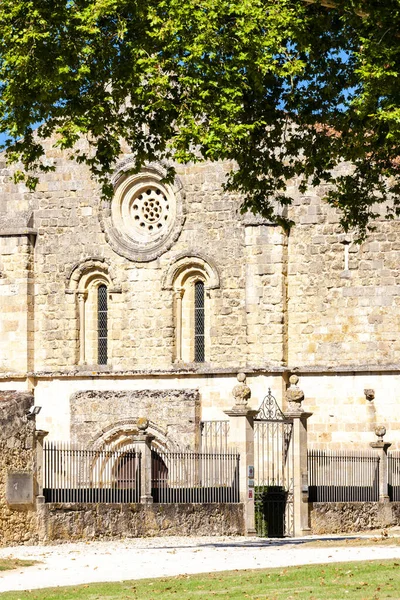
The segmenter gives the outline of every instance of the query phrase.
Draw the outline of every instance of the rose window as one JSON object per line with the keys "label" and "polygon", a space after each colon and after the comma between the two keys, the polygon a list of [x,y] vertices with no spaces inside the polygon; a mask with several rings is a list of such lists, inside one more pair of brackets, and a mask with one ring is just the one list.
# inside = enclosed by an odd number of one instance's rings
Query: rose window
{"label": "rose window", "polygon": [[131,208],[131,213],[135,226],[152,233],[161,230],[168,220],[170,207],[168,198],[161,190],[155,187],[147,187],[139,192],[133,200]]}
{"label": "rose window", "polygon": [[115,251],[133,261],[149,261],[154,259],[170,248],[179,235],[185,219],[185,211],[182,188],[178,178],[171,184],[163,181],[166,172],[157,166],[148,166],[144,172],[137,174],[129,174],[130,161],[126,166],[128,172],[121,170],[115,180],[115,193],[110,206],[103,203],[100,215],[101,224],[107,239]]}

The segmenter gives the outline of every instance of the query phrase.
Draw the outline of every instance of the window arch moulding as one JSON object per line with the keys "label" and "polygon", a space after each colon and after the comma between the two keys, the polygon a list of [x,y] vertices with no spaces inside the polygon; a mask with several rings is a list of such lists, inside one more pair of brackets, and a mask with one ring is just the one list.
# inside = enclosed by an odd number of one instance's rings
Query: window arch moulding
{"label": "window arch moulding", "polygon": [[[89,444],[89,448],[95,450],[121,450],[125,445],[134,443],[134,437],[140,434],[138,426],[138,418],[131,418],[115,422],[103,428],[101,432],[96,435]],[[147,431],[154,436],[153,445],[161,449],[173,451],[178,451],[182,449],[179,444],[168,436],[167,432],[156,423],[149,419],[148,429]]]}
{"label": "window arch moulding", "polygon": [[[99,331],[99,314],[100,308],[98,304],[99,289],[105,286],[107,290],[107,298],[111,299],[113,294],[122,292],[121,286],[117,284],[115,277],[109,272],[109,261],[104,258],[91,257],[74,265],[67,276],[66,293],[75,295],[77,316],[78,362],[81,365],[107,364],[107,358],[110,353],[104,346],[108,344],[107,335]],[[100,334],[101,338],[102,351],[100,351]]]}
{"label": "window arch moulding", "polygon": [[183,254],[176,257],[170,266],[164,278],[162,288],[169,290],[173,290],[183,285],[185,279],[190,273],[199,272],[205,277],[205,288],[208,290],[220,288],[220,278],[218,270],[214,262],[209,258],[196,253]]}
{"label": "window arch moulding", "polygon": [[[186,254],[177,257],[169,268],[163,281],[163,289],[173,291],[175,340],[174,362],[193,362],[198,363],[205,362],[209,359],[210,351],[210,332],[212,316],[210,290],[220,288],[220,279],[218,271],[213,261],[198,254]],[[203,302],[201,320],[202,338],[201,342],[202,348],[198,347],[199,341],[199,317],[195,291],[199,283],[203,283]]]}

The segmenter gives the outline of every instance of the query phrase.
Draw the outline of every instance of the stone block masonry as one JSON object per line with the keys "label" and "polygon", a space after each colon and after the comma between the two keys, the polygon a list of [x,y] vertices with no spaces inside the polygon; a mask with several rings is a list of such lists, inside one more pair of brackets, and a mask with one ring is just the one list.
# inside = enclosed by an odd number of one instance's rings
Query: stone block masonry
{"label": "stone block masonry", "polygon": [[316,535],[323,534],[352,533],[400,526],[400,502],[388,503],[358,502],[348,503],[313,503],[311,506],[311,532]]}
{"label": "stone block masonry", "polygon": [[42,514],[41,541],[47,543],[129,537],[186,536],[206,536],[243,535],[244,527],[243,504],[205,504],[145,505],[135,504],[129,505],[107,504],[45,504]]}
{"label": "stone block masonry", "polygon": [[[37,525],[37,517],[34,504],[25,504],[19,501],[18,494],[13,498],[7,497],[7,481],[12,474],[28,479],[33,477],[35,469],[35,424],[34,419],[27,419],[26,413],[34,403],[32,394],[13,392],[0,392],[0,544],[4,546],[25,543],[34,543],[38,542]],[[8,500],[15,499],[20,503],[11,505]],[[16,482],[19,477],[15,477]]]}

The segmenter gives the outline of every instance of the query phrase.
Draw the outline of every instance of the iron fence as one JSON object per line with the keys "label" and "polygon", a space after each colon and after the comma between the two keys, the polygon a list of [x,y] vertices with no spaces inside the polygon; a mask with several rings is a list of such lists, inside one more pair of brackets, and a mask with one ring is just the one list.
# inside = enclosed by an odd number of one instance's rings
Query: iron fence
{"label": "iron fence", "polygon": [[207,453],[185,452],[169,452],[154,448],[152,452],[152,491],[153,501],[159,503],[239,503],[239,455],[235,453]]}
{"label": "iron fence", "polygon": [[400,451],[394,451],[389,453],[388,454],[388,492],[390,500],[398,502],[400,501]]}
{"label": "iron fence", "polygon": [[136,451],[133,445],[127,446],[118,450],[111,449],[91,450],[66,442],[47,442],[44,446],[44,495],[47,502],[120,503],[134,503],[140,501],[141,459],[141,453]]}
{"label": "iron fence", "polygon": [[210,453],[208,452],[226,453],[228,449],[228,438],[230,426],[230,422],[222,420],[220,421],[203,421],[200,423],[201,441],[201,452]]}
{"label": "iron fence", "polygon": [[337,451],[331,451],[309,450],[308,456],[309,502],[375,502],[379,500],[379,475],[380,459],[375,454],[367,452]]}

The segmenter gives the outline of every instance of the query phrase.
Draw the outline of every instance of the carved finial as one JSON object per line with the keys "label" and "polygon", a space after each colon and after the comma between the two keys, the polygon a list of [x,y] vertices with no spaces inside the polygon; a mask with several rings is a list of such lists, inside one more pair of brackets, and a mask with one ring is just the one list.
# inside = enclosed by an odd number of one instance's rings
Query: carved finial
{"label": "carved finial", "polygon": [[149,420],[145,417],[141,417],[137,419],[137,426],[139,430],[141,433],[145,433],[149,425]]}
{"label": "carved finial", "polygon": [[385,426],[381,425],[377,425],[375,428],[375,433],[378,438],[378,439],[379,442],[383,442],[383,437],[384,437],[386,433],[386,429]]}
{"label": "carved finial", "polygon": [[234,408],[246,408],[248,404],[248,400],[250,399],[251,395],[251,391],[246,382],[246,375],[242,372],[237,375],[237,379],[239,384],[234,387],[232,393],[235,400]]}
{"label": "carved finial", "polygon": [[298,375],[292,374],[289,379],[289,383],[290,383],[289,387],[286,391],[286,397],[288,404],[288,409],[291,410],[302,411],[301,403],[304,399],[304,393],[297,385],[299,379]]}
{"label": "carved finial", "polygon": [[375,390],[373,389],[364,389],[364,393],[367,400],[371,401],[374,400],[375,396]]}

